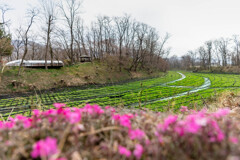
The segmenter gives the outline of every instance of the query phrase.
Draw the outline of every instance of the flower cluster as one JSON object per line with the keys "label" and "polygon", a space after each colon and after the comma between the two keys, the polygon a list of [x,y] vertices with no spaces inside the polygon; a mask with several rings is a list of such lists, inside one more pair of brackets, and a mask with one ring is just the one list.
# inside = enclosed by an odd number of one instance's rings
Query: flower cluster
{"label": "flower cluster", "polygon": [[234,156],[240,156],[239,133],[240,132],[239,121],[230,116],[230,110],[226,108],[214,112],[210,112],[205,109],[198,111],[190,110],[185,106],[180,109],[180,114],[158,113],[149,111],[135,110],[131,112],[122,110],[119,112],[117,108],[107,107],[103,108],[97,105],[87,105],[82,108],[68,108],[65,104],[55,103],[53,108],[45,111],[33,110],[33,117],[26,117],[18,114],[15,118],[10,118],[9,121],[0,121],[0,149],[1,147],[0,157],[4,157],[7,159],[38,159],[61,160],[73,159],[73,157],[80,159],[98,159],[102,158],[109,159],[134,159],[138,160],[143,159],[185,159],[187,156],[190,159],[227,159]]}
{"label": "flower cluster", "polygon": [[44,159],[49,158],[58,152],[57,145],[57,140],[53,138],[49,137],[45,138],[47,139],[40,140],[33,145],[33,151],[31,153],[32,158],[42,157],[46,158]]}
{"label": "flower cluster", "polygon": [[158,124],[158,131],[157,135],[160,136],[171,133],[173,131],[178,134],[179,138],[186,136],[196,135],[201,136],[208,135],[207,137],[210,143],[211,142],[220,142],[224,140],[225,136],[225,135],[221,129],[217,121],[217,117],[218,118],[225,116],[229,113],[229,109],[221,109],[214,113],[210,114],[204,109],[198,112],[189,113],[184,119],[177,121],[178,117],[178,116],[174,115],[176,116],[171,115],[164,119],[164,123],[162,123]]}

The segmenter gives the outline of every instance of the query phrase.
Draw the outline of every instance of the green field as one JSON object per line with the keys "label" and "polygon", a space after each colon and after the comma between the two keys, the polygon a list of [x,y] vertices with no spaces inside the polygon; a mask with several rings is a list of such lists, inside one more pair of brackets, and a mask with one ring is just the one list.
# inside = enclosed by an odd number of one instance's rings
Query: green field
{"label": "green field", "polygon": [[5,116],[7,116],[14,106],[13,115],[21,111],[29,110],[29,108],[19,108],[19,106],[32,106],[38,104],[51,107],[53,103],[58,102],[65,103],[69,106],[78,106],[86,103],[93,104],[98,104],[102,106],[108,106],[106,105],[114,106],[137,107],[143,107],[158,111],[164,111],[171,108],[176,110],[183,105],[192,107],[201,106],[209,100],[214,100],[221,92],[228,91],[238,92],[240,87],[240,75],[224,74],[203,74],[180,71],[180,73],[175,71],[170,71],[161,77],[119,84],[94,87],[86,89],[72,88],[60,92],[24,97],[20,97],[5,99],[0,99],[0,107]]}

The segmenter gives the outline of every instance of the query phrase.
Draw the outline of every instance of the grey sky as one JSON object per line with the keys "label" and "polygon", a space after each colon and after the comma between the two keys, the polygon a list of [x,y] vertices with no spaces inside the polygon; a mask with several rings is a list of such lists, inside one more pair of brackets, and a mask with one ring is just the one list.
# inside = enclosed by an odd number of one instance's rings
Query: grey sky
{"label": "grey sky", "polygon": [[[208,40],[223,37],[229,37],[235,34],[240,34],[240,0],[85,0],[83,3],[83,11],[82,16],[86,23],[88,23],[96,18],[97,15],[120,16],[124,13],[128,13],[137,20],[148,24],[154,27],[159,31],[161,36],[165,32],[169,32],[172,36],[168,44],[168,45],[172,47],[172,54],[181,55],[185,54],[189,50],[194,49]],[[0,0],[1,4],[3,1],[16,10],[9,12],[8,17],[11,18],[12,26],[15,27],[20,23],[22,23],[25,12],[27,7],[32,4],[33,5],[37,3],[37,0]]]}

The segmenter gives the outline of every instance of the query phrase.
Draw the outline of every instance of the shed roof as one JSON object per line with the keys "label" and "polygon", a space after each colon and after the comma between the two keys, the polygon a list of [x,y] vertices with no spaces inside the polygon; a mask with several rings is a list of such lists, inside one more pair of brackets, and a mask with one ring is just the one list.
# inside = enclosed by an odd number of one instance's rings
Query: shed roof
{"label": "shed roof", "polygon": [[92,57],[87,55],[84,55],[80,56],[80,58],[90,58]]}
{"label": "shed roof", "polygon": [[[30,64],[32,65],[37,64],[45,64],[45,60],[23,60],[23,64],[27,65]],[[11,61],[7,63],[6,62],[6,66],[19,66],[22,60],[20,59],[18,60]],[[54,64],[62,64],[63,66],[63,62],[62,61],[58,61],[54,60],[53,63]],[[51,64],[51,61],[49,60],[47,60],[47,64]]]}

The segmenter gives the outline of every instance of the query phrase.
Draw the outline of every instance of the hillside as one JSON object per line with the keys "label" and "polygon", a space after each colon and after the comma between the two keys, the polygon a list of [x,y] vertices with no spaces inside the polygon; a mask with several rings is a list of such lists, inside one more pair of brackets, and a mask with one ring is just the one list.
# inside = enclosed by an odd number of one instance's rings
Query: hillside
{"label": "hillside", "polygon": [[25,92],[37,90],[46,90],[74,86],[79,86],[91,84],[99,84],[112,83],[124,81],[128,80],[145,78],[155,76],[153,77],[163,74],[158,72],[149,74],[145,71],[129,72],[123,69],[120,73],[117,69],[109,67],[103,63],[95,62],[91,63],[81,63],[71,66],[67,66],[60,69],[47,69],[49,70],[41,69],[34,69],[24,68],[21,75],[18,78],[17,74],[18,68],[5,68],[2,78],[2,81],[0,85],[0,94],[7,94],[19,92]]}

